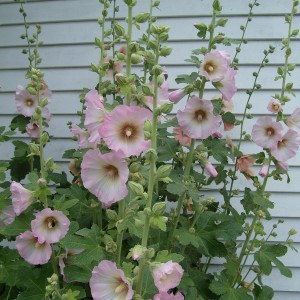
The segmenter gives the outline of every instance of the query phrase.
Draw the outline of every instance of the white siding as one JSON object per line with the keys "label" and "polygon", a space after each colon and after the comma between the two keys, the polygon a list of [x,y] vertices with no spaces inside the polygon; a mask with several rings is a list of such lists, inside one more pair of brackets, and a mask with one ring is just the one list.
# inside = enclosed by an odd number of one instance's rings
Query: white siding
{"label": "white siding", "polygon": [[[52,156],[64,166],[68,163],[61,158],[65,149],[74,147],[75,143],[70,140],[70,136],[66,123],[77,120],[76,111],[80,109],[78,95],[83,87],[93,88],[97,79],[94,73],[87,71],[91,62],[97,63],[99,55],[93,44],[94,37],[99,35],[99,28],[96,21],[101,12],[98,0],[51,0],[46,1],[32,1],[25,6],[29,22],[39,22],[42,26],[42,39],[45,45],[41,48],[40,52],[43,59],[42,68],[45,72],[45,80],[54,93],[50,109],[54,116],[50,124],[50,132],[54,137],[53,142],[47,148],[47,154]],[[245,37],[249,40],[239,57],[241,63],[237,81],[239,90],[234,98],[235,110],[238,114],[242,113],[246,98],[245,89],[250,88],[253,81],[252,72],[256,71],[262,58],[262,51],[270,44],[277,46],[275,53],[270,58],[270,64],[263,70],[258,82],[262,84],[262,89],[254,95],[252,100],[254,120],[248,121],[246,127],[248,131],[257,117],[265,112],[265,108],[270,98],[280,87],[281,83],[273,81],[277,67],[284,62],[283,54],[280,50],[280,41],[287,33],[287,26],[284,22],[284,14],[289,12],[292,1],[282,0],[261,0],[261,6],[254,9],[254,16]],[[161,0],[160,10],[156,10],[155,14],[159,16],[159,23],[171,25],[170,40],[167,44],[174,48],[172,55],[162,61],[168,70],[172,89],[177,87],[174,80],[176,75],[192,71],[193,67],[184,61],[188,58],[192,50],[207,42],[197,40],[196,31],[192,24],[198,21],[208,22],[211,11],[211,0]],[[23,32],[22,18],[18,11],[18,5],[9,1],[0,0],[0,83],[2,87],[0,95],[0,123],[8,125],[16,110],[14,104],[14,91],[17,84],[25,84],[24,76],[27,64],[26,57],[21,54],[24,41],[18,38]],[[268,183],[267,190],[274,192],[272,198],[276,205],[273,213],[275,222],[280,218],[285,218],[286,222],[278,228],[278,236],[272,241],[285,241],[288,230],[293,227],[300,232],[300,188],[299,184],[300,170],[300,154],[290,161],[291,184],[287,185],[285,181]],[[291,300],[300,299],[300,254],[290,251],[283,261],[292,268],[294,275],[292,279],[283,278],[276,270],[271,277],[265,279],[266,284],[271,285],[276,291],[275,299],[285,298]],[[248,10],[248,0],[221,0],[224,8],[223,13],[230,18],[225,29],[219,29],[234,38],[240,38],[241,34],[239,27],[244,24]],[[293,52],[289,62],[300,64],[300,43],[298,38],[292,42]],[[5,146],[0,145],[0,159],[7,159],[12,156],[12,145],[6,142]],[[293,72],[294,87],[298,98],[300,89],[300,68]],[[148,1],[140,0],[133,13],[147,10]],[[287,112],[291,113],[300,102],[297,98],[286,105]],[[123,24],[126,11],[124,4],[120,3],[121,8],[118,17]],[[243,146],[248,152],[255,151],[255,146],[245,142]],[[208,99],[217,93],[209,87],[205,94]],[[300,233],[294,237],[296,243],[295,247],[300,251]],[[300,29],[300,20],[299,15],[295,18],[294,27]],[[140,37],[141,33],[135,30],[134,38]],[[238,129],[233,131],[233,137],[237,139]],[[241,187],[248,184],[241,180]],[[218,195],[215,191],[211,191],[212,195]],[[182,107],[182,102],[176,108]],[[235,51],[229,49],[230,54]]]}

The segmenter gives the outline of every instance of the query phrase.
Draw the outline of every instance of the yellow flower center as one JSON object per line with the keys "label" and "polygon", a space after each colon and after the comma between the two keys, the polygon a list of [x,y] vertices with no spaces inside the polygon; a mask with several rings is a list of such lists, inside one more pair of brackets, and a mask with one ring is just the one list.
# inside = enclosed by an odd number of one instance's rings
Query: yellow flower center
{"label": "yellow flower center", "polygon": [[31,107],[34,105],[34,101],[30,98],[26,99],[25,102],[26,106]]}

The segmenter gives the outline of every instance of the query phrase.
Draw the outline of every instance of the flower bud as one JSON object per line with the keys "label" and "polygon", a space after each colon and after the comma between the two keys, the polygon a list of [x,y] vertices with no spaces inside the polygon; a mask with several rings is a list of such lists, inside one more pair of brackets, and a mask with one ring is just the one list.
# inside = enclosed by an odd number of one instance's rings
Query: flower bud
{"label": "flower bud", "polygon": [[179,89],[180,90],[176,90],[170,93],[169,94],[169,100],[175,104],[179,102],[186,94],[185,90]]}
{"label": "flower bud", "polygon": [[33,143],[29,143],[28,145],[30,150],[31,155],[34,155],[39,156],[40,154],[39,146],[37,144]]}
{"label": "flower bud", "polygon": [[172,169],[172,166],[170,165],[164,165],[160,166],[157,170],[156,175],[158,179],[167,177],[169,176]]}
{"label": "flower bud", "polygon": [[167,114],[171,112],[173,108],[173,103],[171,102],[166,102],[162,104],[159,108],[160,112],[163,113]]}
{"label": "flower bud", "polygon": [[114,23],[114,27],[115,33],[119,36],[124,36],[125,34],[125,28],[121,25],[116,23],[115,25]]}
{"label": "flower bud", "polygon": [[138,183],[133,181],[129,181],[128,184],[130,188],[133,192],[139,196],[143,196],[144,189],[142,185]]}
{"label": "flower bud", "polygon": [[108,209],[106,211],[107,218],[111,221],[116,221],[118,220],[118,216],[116,212],[114,210]]}
{"label": "flower bud", "polygon": [[142,13],[140,13],[136,15],[135,19],[137,23],[143,23],[147,21],[150,15],[150,13],[146,12]]}
{"label": "flower bud", "polygon": [[165,57],[170,55],[173,49],[172,47],[168,46],[163,46],[160,51],[160,56],[164,56]]}
{"label": "flower bud", "polygon": [[133,53],[131,56],[131,63],[134,64],[138,64],[142,62],[143,60],[142,56],[141,56],[137,54]]}
{"label": "flower bud", "polygon": [[163,215],[165,211],[166,207],[166,202],[158,202],[154,204],[152,208],[153,213],[156,215]]}
{"label": "flower bud", "polygon": [[163,71],[163,70],[162,66],[158,65],[157,65],[153,66],[153,67],[151,71],[151,74],[159,76],[157,75],[160,75]]}

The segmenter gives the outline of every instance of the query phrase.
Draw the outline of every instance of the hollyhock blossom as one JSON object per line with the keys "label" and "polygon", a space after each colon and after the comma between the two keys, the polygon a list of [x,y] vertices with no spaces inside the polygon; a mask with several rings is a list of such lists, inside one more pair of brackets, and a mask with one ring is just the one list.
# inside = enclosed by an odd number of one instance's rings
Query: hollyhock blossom
{"label": "hollyhock blossom", "polygon": [[204,169],[205,167],[205,170],[210,176],[215,177],[218,175],[217,171],[213,165],[211,163],[207,161],[205,164]]}
{"label": "hollyhock blossom", "polygon": [[111,56],[107,56],[104,61],[107,63],[109,63],[109,68],[107,70],[107,74],[106,72],[107,77],[113,77],[114,74],[119,73],[121,72],[123,67],[125,63],[125,62],[121,61],[115,62]]}
{"label": "hollyhock blossom", "polygon": [[183,131],[181,127],[176,127],[173,129],[173,133],[175,133],[174,137],[176,141],[177,140],[182,146],[188,146],[186,147],[190,146],[191,142],[191,138],[183,133]]}
{"label": "hollyhock blossom", "polygon": [[277,161],[276,166],[280,168],[280,169],[284,171],[288,171],[289,169],[289,165],[285,162]]}
{"label": "hollyhock blossom", "polygon": [[155,295],[153,299],[154,300],[184,300],[184,296],[179,292],[178,291],[175,295],[171,293],[172,294],[170,294],[166,292],[160,292],[160,293]]}
{"label": "hollyhock blossom", "polygon": [[254,172],[250,167],[255,163],[256,159],[249,154],[247,154],[242,156],[237,159],[236,170],[243,172],[251,176],[255,175],[254,174]]}
{"label": "hollyhock blossom", "polygon": [[98,144],[101,140],[101,137],[99,131],[103,121],[106,114],[106,112],[103,105],[103,97],[99,96],[97,90],[93,89],[86,94],[85,99],[87,104],[86,115],[85,121],[84,124],[88,131],[90,135],[89,140],[90,143]]}
{"label": "hollyhock blossom", "polygon": [[38,105],[38,100],[37,96],[33,95],[30,94],[27,89],[26,89],[20,85],[18,85],[16,89],[15,99],[18,112],[27,117],[31,117],[35,111],[35,110]]}
{"label": "hollyhock blossom", "polygon": [[150,111],[145,108],[135,106],[119,105],[108,115],[104,118],[103,124],[100,130],[100,133],[107,145],[111,150],[117,151],[121,150],[126,157],[133,155],[139,155],[150,147],[151,141],[146,141],[144,138],[144,124],[145,120],[152,120],[152,115]]}
{"label": "hollyhock blossom", "polygon": [[230,62],[229,57],[225,51],[219,51],[215,50],[217,51],[212,51],[206,54],[200,66],[200,74],[204,76],[208,81],[215,82],[222,80],[225,76],[229,67]]}
{"label": "hollyhock blossom", "polygon": [[51,243],[55,243],[62,239],[67,233],[69,228],[70,222],[68,218],[60,211],[56,210],[51,210],[50,208],[46,208],[36,214],[36,218],[31,221],[31,226],[33,234],[38,238],[39,243],[45,243],[43,242]]}
{"label": "hollyhock blossom", "polygon": [[273,148],[271,149],[271,153],[277,160],[281,161],[285,161],[295,156],[297,153],[300,143],[299,136],[297,132],[291,129],[289,129],[283,136],[281,140],[277,142],[277,145]]}
{"label": "hollyhock blossom", "polygon": [[282,108],[281,104],[278,100],[272,99],[268,104],[267,109],[271,112],[275,114],[276,113],[277,113],[282,110]]}
{"label": "hollyhock blossom", "polygon": [[179,89],[174,91],[170,93],[169,94],[169,100],[175,104],[177,104],[186,94],[186,93],[183,89]]}
{"label": "hollyhock blossom", "polygon": [[152,274],[154,281],[155,286],[158,288],[159,292],[166,292],[170,289],[176,287],[180,282],[183,275],[184,270],[182,268],[179,264],[170,260],[169,262],[163,263],[156,267],[152,270]]}
{"label": "hollyhock blossom", "polygon": [[268,164],[263,164],[259,172],[259,176],[263,177],[263,178],[268,174],[268,170],[269,168]]}
{"label": "hollyhock blossom", "polygon": [[81,176],[84,186],[92,193],[104,204],[108,207],[112,204],[123,199],[127,195],[128,191],[126,184],[129,174],[129,169],[122,152],[113,152],[102,154],[98,148],[94,150],[90,150],[84,155],[81,167]]}
{"label": "hollyhock blossom", "polygon": [[287,122],[288,127],[298,132],[299,135],[300,133],[300,108],[298,108],[294,110],[294,111],[288,119]]}
{"label": "hollyhock blossom", "polygon": [[10,205],[3,210],[1,211],[0,209],[0,227],[3,227],[8,225],[12,223],[15,219],[15,213],[12,205]]}
{"label": "hollyhock blossom", "polygon": [[42,111],[42,117],[46,119],[47,122],[48,120],[48,122],[52,119],[52,115],[47,107],[44,107]]}
{"label": "hollyhock blossom", "polygon": [[224,100],[229,101],[234,96],[237,91],[237,88],[235,84],[235,80],[236,70],[235,70],[232,68],[228,68],[228,69],[224,77],[219,81],[215,83],[214,84],[215,87],[221,92],[224,99]]}
{"label": "hollyhock blossom", "polygon": [[213,111],[213,106],[211,102],[207,100],[201,100],[197,97],[194,96],[188,101],[184,110],[179,110],[177,113],[177,117],[179,124],[182,129],[184,134],[192,138],[199,138],[204,139],[210,136],[218,130],[221,120],[221,116],[214,116]]}
{"label": "hollyhock blossom", "polygon": [[38,265],[45,264],[49,261],[51,257],[52,251],[50,244],[46,242],[39,242],[37,237],[31,232],[29,231],[25,231],[25,232],[16,237],[16,247],[21,257],[25,259],[28,263],[35,265]]}
{"label": "hollyhock blossom", "polygon": [[29,137],[34,138],[39,138],[40,134],[39,133],[39,128],[38,123],[34,121],[35,122],[31,122],[27,124],[26,129],[27,134],[28,132]]}
{"label": "hollyhock blossom", "polygon": [[268,116],[264,116],[259,118],[258,119],[252,130],[252,138],[255,143],[260,146],[264,148],[274,148],[277,144],[277,143],[282,137],[281,133],[283,128],[281,124],[272,120],[272,118]]}
{"label": "hollyhock blossom", "polygon": [[95,266],[92,272],[92,276],[89,283],[91,289],[91,293],[94,300],[132,300],[134,292],[133,291],[130,283],[125,276],[124,272],[120,269],[117,268],[116,264],[108,260],[104,260],[99,263],[99,266]]}
{"label": "hollyhock blossom", "polygon": [[222,135],[221,131],[218,130],[214,132],[211,136],[214,138],[219,139],[223,137],[223,133]]}
{"label": "hollyhock blossom", "polygon": [[233,129],[234,128],[234,124],[231,123],[227,121],[223,121],[224,129],[224,131],[229,131]]}
{"label": "hollyhock blossom", "polygon": [[78,126],[77,124],[73,123],[72,122],[71,131],[75,137],[76,136],[78,138],[77,143],[79,148],[94,148],[94,144],[89,142],[89,137],[90,137],[89,133]]}
{"label": "hollyhock blossom", "polygon": [[12,197],[12,204],[16,215],[18,216],[29,207],[32,203],[34,199],[34,192],[31,191],[25,188],[19,183],[12,181],[11,185],[10,186],[10,190],[12,194],[11,199]]}

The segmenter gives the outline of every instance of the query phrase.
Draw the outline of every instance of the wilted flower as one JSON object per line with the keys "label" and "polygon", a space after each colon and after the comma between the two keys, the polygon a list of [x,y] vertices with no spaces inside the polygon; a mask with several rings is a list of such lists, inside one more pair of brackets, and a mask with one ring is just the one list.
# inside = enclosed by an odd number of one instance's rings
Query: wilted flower
{"label": "wilted flower", "polygon": [[31,191],[25,188],[19,183],[12,181],[11,185],[10,186],[10,190],[12,194],[11,199],[12,197],[12,204],[16,215],[18,216],[29,207],[32,203],[34,199],[34,192]]}
{"label": "wilted flower", "polygon": [[250,176],[253,176],[254,174],[253,170],[250,167],[255,163],[256,159],[249,154],[247,154],[242,156],[237,159],[236,170],[238,170],[247,174]]}
{"label": "wilted flower", "polygon": [[278,100],[272,99],[268,104],[267,108],[270,112],[275,113],[277,113],[282,110],[282,108],[281,104]]}
{"label": "wilted flower", "polygon": [[28,263],[35,265],[45,264],[49,261],[51,257],[52,251],[50,244],[47,242],[39,242],[37,237],[31,232],[29,231],[25,231],[25,232],[16,237],[16,247],[21,257],[25,259]]}
{"label": "wilted flower", "polygon": [[224,127],[224,131],[229,131],[233,129],[234,128],[234,124],[227,121],[225,121],[223,120]]}
{"label": "wilted flower", "polygon": [[45,243],[43,242],[51,243],[55,243],[62,239],[67,233],[69,228],[70,222],[69,220],[61,211],[55,210],[52,211],[50,208],[46,208],[36,214],[36,218],[31,221],[31,225],[33,234],[38,238],[39,243]]}
{"label": "wilted flower", "polygon": [[194,96],[188,101],[184,110],[183,111],[179,110],[177,114],[177,118],[180,126],[182,129],[184,134],[192,138],[199,138],[204,139],[212,135],[219,127],[221,120],[221,116],[214,116],[213,111],[213,106],[211,102],[207,100],[201,100],[197,97]]}
{"label": "wilted flower", "polygon": [[29,137],[34,138],[39,138],[40,134],[39,131],[39,127],[37,122],[31,122],[27,124],[26,129],[27,134],[28,132]]}
{"label": "wilted flower", "polygon": [[258,119],[252,130],[252,138],[255,143],[260,146],[264,148],[274,148],[277,144],[277,142],[281,140],[282,136],[281,135],[282,129],[283,129],[281,124],[272,120],[272,118],[268,116],[264,116],[259,118]]}
{"label": "wilted flower", "polygon": [[0,210],[0,227],[3,227],[8,225],[12,223],[15,219],[15,213],[12,205],[11,205],[7,207],[3,210]]}
{"label": "wilted flower", "polygon": [[165,263],[160,264],[157,266],[153,268],[152,273],[154,279],[154,283],[157,288],[158,288],[159,292],[166,292],[170,289],[176,287],[180,282],[183,275],[184,270],[182,268],[179,264],[175,262],[175,264],[172,260]]}
{"label": "wilted flower", "polygon": [[263,164],[259,172],[259,176],[264,177],[268,174],[269,165],[267,164]]}
{"label": "wilted flower", "polygon": [[294,111],[288,119],[287,122],[288,127],[296,131],[297,131],[298,134],[300,134],[300,108],[298,108],[294,110]]}
{"label": "wilted flower", "polygon": [[205,170],[210,176],[215,177],[219,174],[218,173],[214,166],[209,162],[207,161],[205,164],[204,169],[205,167]]}
{"label": "wilted flower", "polygon": [[81,170],[79,166],[77,166],[78,160],[79,159],[72,159],[69,164],[69,166],[68,166],[71,173],[76,176],[79,175]]}
{"label": "wilted flower", "polygon": [[278,141],[276,146],[275,147],[271,149],[271,154],[279,161],[285,161],[295,156],[297,153],[300,143],[299,136],[297,132],[291,129],[289,129],[284,135],[281,140]]}
{"label": "wilted flower", "polygon": [[170,93],[169,94],[169,100],[175,104],[179,102],[186,94],[186,93],[183,89],[179,89],[174,91]]}
{"label": "wilted flower", "polygon": [[100,134],[110,149],[116,151],[122,151],[126,157],[133,155],[139,155],[150,147],[151,141],[146,141],[144,138],[144,124],[145,120],[152,120],[152,115],[148,109],[136,106],[119,105],[108,115],[104,118],[103,124],[100,130]]}
{"label": "wilted flower", "polygon": [[209,81],[213,82],[217,82],[223,79],[225,76],[229,67],[230,60],[228,54],[224,51],[211,51],[205,55],[200,67],[200,74],[204,76]]}
{"label": "wilted flower", "polygon": [[237,88],[235,84],[235,80],[236,70],[235,70],[232,68],[228,68],[228,69],[224,77],[219,81],[214,83],[214,86],[221,92],[224,99],[224,100],[229,101],[234,96],[237,91]]}
{"label": "wilted flower", "polygon": [[103,203],[108,207],[112,204],[123,199],[127,195],[128,191],[126,184],[129,174],[128,166],[123,157],[124,156],[122,152],[113,152],[102,154],[98,148],[94,150],[90,150],[84,155],[81,167],[81,176],[84,186],[100,200]]}
{"label": "wilted flower", "polygon": [[90,285],[92,296],[94,300],[112,300],[116,299],[121,300],[131,300],[133,297],[133,291],[130,283],[125,276],[124,272],[120,269],[117,268],[116,264],[108,260],[102,260],[98,266],[95,266],[92,272],[92,276],[89,283]]}
{"label": "wilted flower", "polygon": [[175,294],[171,293],[170,294],[166,292],[160,292],[160,293],[155,295],[153,299],[154,300],[184,300],[184,296],[179,292],[178,292],[174,295]]}
{"label": "wilted flower", "polygon": [[35,110],[38,105],[38,100],[37,96],[33,95],[30,94],[27,89],[26,89],[20,85],[18,85],[16,89],[16,92],[15,97],[17,110],[23,115],[27,117],[31,117],[35,111]]}
{"label": "wilted flower", "polygon": [[176,140],[183,146],[188,146],[186,147],[190,146],[191,142],[192,139],[190,137],[183,133],[183,131],[181,127],[175,127],[173,130],[173,132],[177,135],[174,135],[175,140]]}

